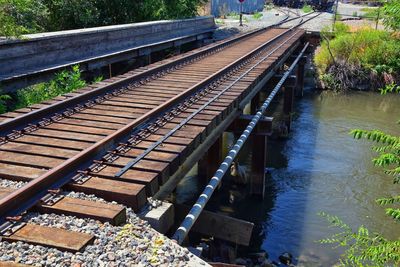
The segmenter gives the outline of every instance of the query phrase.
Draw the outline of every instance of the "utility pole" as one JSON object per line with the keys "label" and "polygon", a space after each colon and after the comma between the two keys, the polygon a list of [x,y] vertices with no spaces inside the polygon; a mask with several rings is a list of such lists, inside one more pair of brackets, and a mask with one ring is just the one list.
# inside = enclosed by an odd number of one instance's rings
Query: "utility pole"
{"label": "utility pole", "polygon": [[380,11],[381,7],[379,7],[378,10],[376,21],[375,29],[377,30],[380,16]]}
{"label": "utility pole", "polygon": [[335,11],[333,21],[332,28],[332,32],[334,32],[334,27],[336,22],[336,18],[338,9],[338,6],[339,0],[336,0]]}
{"label": "utility pole", "polygon": [[244,0],[239,0],[240,4],[240,12],[239,19],[240,17],[240,22],[239,26],[243,26],[242,20],[243,14],[243,4]]}

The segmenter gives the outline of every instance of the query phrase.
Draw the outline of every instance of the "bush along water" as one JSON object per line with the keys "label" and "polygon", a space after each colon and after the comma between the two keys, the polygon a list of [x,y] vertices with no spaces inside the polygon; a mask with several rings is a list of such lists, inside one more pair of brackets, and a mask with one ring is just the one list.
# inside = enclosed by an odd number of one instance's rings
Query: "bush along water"
{"label": "bush along water", "polygon": [[323,39],[320,47],[316,52],[314,60],[317,68],[322,88],[336,90],[346,90],[350,89],[363,90],[377,90],[391,84],[399,84],[400,78],[400,38],[397,34],[387,31],[364,28],[351,32],[349,26],[342,23],[336,23],[333,32],[326,30],[320,33]]}
{"label": "bush along water", "polygon": [[[342,266],[400,266],[400,241],[399,237],[386,237],[378,232],[372,232],[362,225],[356,230],[354,230],[343,222],[340,218],[322,212],[320,215],[328,220],[332,226],[338,227],[340,231],[332,236],[319,241],[324,244],[333,244],[337,247],[344,247],[345,251],[340,261]],[[400,179],[400,136],[388,134],[379,130],[370,130],[354,129],[350,133],[356,139],[366,139],[374,143],[373,149],[377,155],[372,161],[375,166],[382,168],[384,172],[388,175],[388,179],[393,179],[393,185],[396,189],[390,196],[388,193],[380,198],[376,199],[376,204],[384,207],[389,220],[393,220],[400,224],[400,193],[399,189]],[[389,86],[380,91],[383,94],[390,93],[400,93],[400,88],[397,86]]]}
{"label": "bush along water", "polygon": [[[82,79],[80,70],[78,65],[74,65],[71,70],[65,70],[60,72],[56,74],[54,78],[48,82],[35,85],[19,90],[15,93],[9,94],[0,94],[0,114],[20,108],[22,108],[41,102],[66,93],[72,92],[76,90],[85,86],[86,82]],[[103,77],[97,77],[94,82],[100,81]]]}

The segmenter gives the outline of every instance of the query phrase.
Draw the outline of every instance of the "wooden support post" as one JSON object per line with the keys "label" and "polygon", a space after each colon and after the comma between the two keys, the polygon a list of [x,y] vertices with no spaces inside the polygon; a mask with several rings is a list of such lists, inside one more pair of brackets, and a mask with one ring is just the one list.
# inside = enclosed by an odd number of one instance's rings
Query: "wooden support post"
{"label": "wooden support post", "polygon": [[199,48],[203,46],[204,42],[204,40],[202,39],[198,39],[200,40],[196,40],[194,46],[196,47],[194,48]]}
{"label": "wooden support post", "polygon": [[198,163],[198,174],[199,176],[205,184],[208,183],[211,178],[217,170],[222,160],[222,143],[223,139],[221,135],[205,154]]}
{"label": "wooden support post", "polygon": [[[191,230],[204,235],[213,236],[220,239],[235,243],[239,245],[247,246],[249,245],[254,225],[254,223],[230,217],[226,215],[214,213],[209,211],[203,210],[198,219]],[[175,204],[175,213],[176,221],[182,221],[187,214],[190,210],[190,207],[183,205],[179,204]]]}
{"label": "wooden support post", "polygon": [[[252,195],[257,195],[264,199],[265,189],[265,178],[266,156],[266,152],[267,140],[268,136],[272,134],[272,125],[273,117],[263,117],[258,123],[251,135],[253,142],[252,147],[253,151],[252,162],[252,173],[250,179],[250,190]],[[248,124],[252,119],[253,115],[240,115],[227,129],[227,131],[240,134],[245,130]]]}
{"label": "wooden support post", "polygon": [[298,63],[296,77],[297,75],[296,84],[296,96],[303,96],[304,84],[305,66],[306,62],[306,58],[304,57],[302,57]]}
{"label": "wooden support post", "polygon": [[259,107],[260,103],[260,92],[259,92],[252,98],[251,103],[250,110],[251,114],[255,114],[257,111]]}
{"label": "wooden support post", "polygon": [[112,65],[110,64],[108,65],[109,69],[109,78],[112,78]]}
{"label": "wooden support post", "polygon": [[174,55],[178,55],[181,54],[181,46],[180,45],[175,47]]}
{"label": "wooden support post", "polygon": [[151,64],[152,56],[151,58],[151,53],[149,52],[150,53],[143,54],[140,58],[140,65],[142,66],[146,66],[150,64]]}
{"label": "wooden support post", "polygon": [[251,193],[253,195],[259,196],[264,199],[265,191],[265,177],[266,159],[267,137],[266,135],[258,135],[256,134],[252,136],[253,140],[252,147],[253,145],[252,152],[252,171],[250,183]]}
{"label": "wooden support post", "polygon": [[292,115],[294,108],[294,87],[292,86],[286,86],[282,89],[284,89],[284,105],[283,109],[284,113],[285,121],[287,128],[288,132],[289,132],[291,127]]}

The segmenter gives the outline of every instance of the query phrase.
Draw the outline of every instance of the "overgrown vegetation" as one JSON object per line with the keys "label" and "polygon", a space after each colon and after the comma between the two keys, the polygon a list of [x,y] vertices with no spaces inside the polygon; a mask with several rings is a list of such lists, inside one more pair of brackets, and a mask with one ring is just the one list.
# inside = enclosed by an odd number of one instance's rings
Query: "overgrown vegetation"
{"label": "overgrown vegetation", "polygon": [[314,59],[320,78],[323,87],[335,90],[360,89],[378,89],[392,83],[398,83],[400,78],[400,40],[397,35],[387,31],[377,30],[369,28],[363,28],[351,33],[349,26],[342,23],[336,23],[332,33],[328,28],[321,32],[323,39],[320,49],[317,51]]}
{"label": "overgrown vegetation", "polygon": [[237,20],[239,20],[240,16],[237,12],[231,12],[227,14],[226,17],[230,19]]}
{"label": "overgrown vegetation", "polygon": [[263,17],[263,14],[260,12],[255,12],[252,16],[254,19],[259,20]]}
{"label": "overgrown vegetation", "polygon": [[[337,247],[345,247],[346,249],[340,264],[346,266],[400,266],[400,239],[394,240],[388,239],[381,234],[376,232],[372,233],[363,225],[355,231],[336,216],[332,216],[325,213],[319,214],[324,217],[330,222],[332,226],[339,227],[342,231],[319,242],[325,244],[336,244]],[[393,177],[394,186],[399,186],[400,182],[400,136],[396,136],[390,135],[378,130],[365,130],[355,129],[350,133],[356,139],[366,139],[376,143],[373,149],[378,155],[373,160],[373,165],[383,168],[385,173]],[[376,200],[377,205],[385,206],[385,213],[399,224],[400,222],[400,192],[397,194],[380,198]],[[389,92],[395,92],[400,93],[400,86],[391,85],[380,91],[383,95]]]}
{"label": "overgrown vegetation", "polygon": [[99,0],[95,1],[77,0],[0,0],[0,36],[20,36],[21,34],[48,31],[67,30],[81,28],[147,21],[152,20],[185,18],[195,16],[199,7],[206,0],[147,0],[137,1],[115,0]]}
{"label": "overgrown vegetation", "polygon": [[[23,108],[52,98],[66,93],[72,92],[76,90],[85,86],[86,82],[81,78],[81,74],[78,65],[72,67],[72,70],[68,71],[66,70],[56,74],[54,78],[48,82],[39,84],[23,89],[19,90],[13,94],[4,94],[0,95],[0,114],[20,108]],[[103,77],[97,77],[94,82],[100,81]]]}
{"label": "overgrown vegetation", "polygon": [[309,5],[305,4],[302,8],[302,10],[304,13],[308,13],[313,11],[313,8]]}

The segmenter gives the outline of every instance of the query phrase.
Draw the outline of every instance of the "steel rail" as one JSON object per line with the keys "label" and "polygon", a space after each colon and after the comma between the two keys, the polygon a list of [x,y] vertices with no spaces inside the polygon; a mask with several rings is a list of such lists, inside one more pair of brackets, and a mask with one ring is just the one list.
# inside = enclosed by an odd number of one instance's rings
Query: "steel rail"
{"label": "steel rail", "polygon": [[117,144],[125,138],[130,135],[132,131],[143,126],[150,120],[159,115],[195,92],[211,83],[215,80],[238,66],[244,60],[248,59],[258,51],[253,51],[235,61],[214,74],[204,79],[195,85],[176,96],[170,99],[162,105],[146,113],[122,128],[82,151],[66,161],[37,178],[31,181],[24,186],[11,193],[0,200],[0,223],[7,216],[16,214],[31,207],[42,197],[47,193],[47,190],[59,188],[67,183],[71,180],[73,175],[71,172],[81,168],[84,164],[93,159],[99,154],[111,149]]}
{"label": "steel rail", "polygon": [[158,66],[155,66],[141,73],[133,75],[115,82],[78,95],[50,105],[46,107],[35,110],[28,113],[0,123],[0,136],[2,136],[9,132],[33,123],[35,121],[54,116],[56,112],[61,112],[66,109],[81,104],[86,101],[89,101],[97,97],[107,94],[111,94],[121,88],[138,81],[149,78],[168,69],[178,66],[187,62],[194,61],[209,54],[220,51],[219,49],[225,48],[242,40],[261,33],[266,30],[280,25],[294,19],[288,19],[286,18],[281,21],[272,25],[246,33],[239,36],[233,37],[220,43],[215,44],[193,54],[186,55],[175,60]]}
{"label": "steel rail", "polygon": [[[75,170],[79,169],[90,160],[94,159],[97,155],[115,147],[121,140],[126,139],[133,130],[143,127],[151,119],[162,113],[170,108],[174,105],[213,81],[228,72],[237,67],[241,62],[238,60],[218,72],[213,77],[208,77],[189,89],[172,98],[162,105],[150,111],[136,119],[127,125],[106,137],[100,141],[85,149],[73,157],[60,164],[39,177],[31,181],[24,186],[11,193],[0,200],[0,223],[4,221],[6,217],[19,214],[35,205],[37,201],[45,195],[49,189],[56,189],[61,187],[71,180]],[[98,89],[97,91],[104,90],[105,87],[116,86],[114,83]],[[123,87],[123,83],[120,81],[115,83]],[[238,36],[239,41],[246,37]],[[236,44],[235,38],[229,41]],[[248,53],[246,58],[250,58],[252,54]],[[124,80],[132,80],[132,76]],[[253,36],[254,32],[246,36]],[[272,26],[263,29],[272,28]],[[247,59],[242,57],[242,60]],[[262,31],[258,30],[256,33]]]}
{"label": "steel rail", "polygon": [[229,170],[230,165],[231,165],[241,149],[243,145],[250,135],[275,96],[294,69],[300,59],[303,55],[309,44],[308,42],[306,44],[300,53],[290,67],[285,73],[268,97],[249,123],[244,131],[219,167],[202,193],[172,237],[176,241],[181,244],[194,224],[210,198],[213,193],[218,186],[226,172]]}
{"label": "steel rail", "polygon": [[101,96],[107,93],[112,95],[113,91],[117,91],[121,88],[125,87],[135,82],[150,78],[155,75],[168,69],[173,68],[182,64],[194,62],[194,61],[203,57],[219,51],[239,41],[261,33],[264,29],[260,30],[257,30],[241,35],[236,38],[231,38],[222,42],[209,47],[204,50],[199,51],[193,54],[186,55],[175,60],[158,66],[155,66],[145,71],[117,81],[78,95],[50,105],[46,107],[42,108],[0,123],[0,133],[14,130],[19,127],[22,127],[28,124],[32,124],[33,121],[45,118],[55,114],[48,115],[50,113],[61,112],[61,111],[71,107],[93,99],[93,98]]}
{"label": "steel rail", "polygon": [[170,62],[167,62],[161,65],[152,67],[152,68],[141,73],[133,75],[115,82],[78,95],[50,105],[46,107],[35,110],[23,115],[10,119],[6,121],[0,122],[0,137],[13,130],[15,130],[31,124],[35,121],[54,116],[57,111],[62,113],[71,106],[82,105],[83,102],[92,100],[97,97],[99,97],[116,92],[122,87],[124,87],[137,81],[143,80],[169,69],[199,58],[211,53],[217,52],[221,49],[229,46],[239,41],[261,33],[266,30],[290,21],[312,14],[313,13],[309,13],[296,18],[289,19],[289,17],[269,26],[254,30],[236,37],[229,38],[220,43],[214,44],[209,47],[196,53],[187,55]]}
{"label": "steel rail", "polygon": [[[157,147],[170,137],[185,125],[192,119],[207,107],[229,89],[249,72],[255,67],[253,67],[238,78],[224,89],[211,99],[196,110],[176,126],[170,131],[158,140],[139,155],[135,158],[126,164],[118,173],[113,176],[115,177],[120,177],[131,168],[137,164],[141,160],[144,158]],[[303,16],[299,16],[302,20],[298,25],[293,26],[286,31],[280,34],[267,42],[270,43],[276,40],[286,34],[290,31],[302,24],[303,22]],[[268,54],[263,60],[264,60],[268,57],[280,47],[278,47]],[[320,14],[308,19],[309,20],[314,18]],[[315,12],[312,12],[308,14],[305,14],[308,15]],[[260,47],[265,46],[261,45]]]}
{"label": "steel rail", "polygon": [[[127,163],[114,177],[120,177],[132,167],[145,157],[152,151],[175,133],[185,125],[192,119],[212,103],[233,86],[263,61],[273,54],[277,50],[281,47],[279,46],[265,56],[255,65],[242,74],[231,83],[225,87],[225,88],[212,98],[192,113],[166,134],[149,147],[134,159]],[[272,39],[256,48],[257,50],[262,47],[266,47],[266,44],[270,44],[289,32],[293,30],[294,27],[291,28],[284,32],[276,36]],[[294,37],[298,33],[295,33],[288,38],[284,43]]]}

